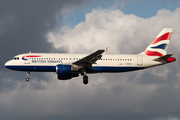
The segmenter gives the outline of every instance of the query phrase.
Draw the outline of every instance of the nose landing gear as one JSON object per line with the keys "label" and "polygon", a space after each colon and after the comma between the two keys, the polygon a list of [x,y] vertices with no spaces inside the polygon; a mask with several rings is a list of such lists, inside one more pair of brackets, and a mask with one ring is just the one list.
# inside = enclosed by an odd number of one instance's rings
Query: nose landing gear
{"label": "nose landing gear", "polygon": [[27,71],[27,78],[25,79],[27,83],[28,81],[29,83],[30,78],[29,80],[30,72],[31,71]]}

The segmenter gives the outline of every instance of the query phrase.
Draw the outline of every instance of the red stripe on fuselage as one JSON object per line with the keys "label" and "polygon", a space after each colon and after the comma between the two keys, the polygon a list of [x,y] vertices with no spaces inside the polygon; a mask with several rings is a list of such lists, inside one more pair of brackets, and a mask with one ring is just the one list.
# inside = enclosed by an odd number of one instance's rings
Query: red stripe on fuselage
{"label": "red stripe on fuselage", "polygon": [[33,55],[29,55],[27,56],[23,56],[23,58],[26,57],[40,57],[42,56]]}
{"label": "red stripe on fuselage", "polygon": [[171,32],[167,33],[166,33],[159,37],[154,39],[154,41],[150,44],[154,44],[160,42],[158,41],[166,40],[170,40],[171,36]]}

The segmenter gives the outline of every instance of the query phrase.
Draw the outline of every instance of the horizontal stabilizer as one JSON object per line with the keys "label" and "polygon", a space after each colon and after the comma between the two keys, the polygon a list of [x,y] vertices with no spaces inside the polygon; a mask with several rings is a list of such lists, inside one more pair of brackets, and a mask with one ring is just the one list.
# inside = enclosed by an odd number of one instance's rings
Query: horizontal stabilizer
{"label": "horizontal stabilizer", "polygon": [[174,54],[169,54],[165,55],[156,59],[154,59],[154,61],[163,62],[167,60],[167,59],[173,55]]}

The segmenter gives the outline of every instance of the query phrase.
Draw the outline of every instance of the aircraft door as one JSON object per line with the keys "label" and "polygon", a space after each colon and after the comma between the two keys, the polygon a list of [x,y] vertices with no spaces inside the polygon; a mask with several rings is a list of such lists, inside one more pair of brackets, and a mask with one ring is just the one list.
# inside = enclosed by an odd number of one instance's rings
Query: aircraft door
{"label": "aircraft door", "polygon": [[30,58],[28,57],[24,58],[27,60],[24,60],[25,65],[26,64],[30,64]]}
{"label": "aircraft door", "polygon": [[143,64],[143,56],[139,55],[137,57],[137,64],[138,66],[142,66]]}
{"label": "aircraft door", "polygon": [[30,64],[30,56],[31,52],[30,50],[29,54],[28,54],[23,57],[24,59],[24,63],[26,64]]}

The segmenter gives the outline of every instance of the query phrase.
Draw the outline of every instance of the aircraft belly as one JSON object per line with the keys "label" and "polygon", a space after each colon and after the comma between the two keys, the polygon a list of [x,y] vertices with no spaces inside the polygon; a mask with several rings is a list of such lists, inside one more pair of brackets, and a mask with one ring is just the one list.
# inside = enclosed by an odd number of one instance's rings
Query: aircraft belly
{"label": "aircraft belly", "polygon": [[29,71],[42,72],[56,72],[56,66],[8,66],[6,67],[13,70],[22,71]]}
{"label": "aircraft belly", "polygon": [[123,66],[119,67],[111,66],[112,67],[108,66],[95,66],[92,68],[92,72],[125,72],[137,70],[144,69],[144,67],[129,67],[125,66],[127,67]]}

